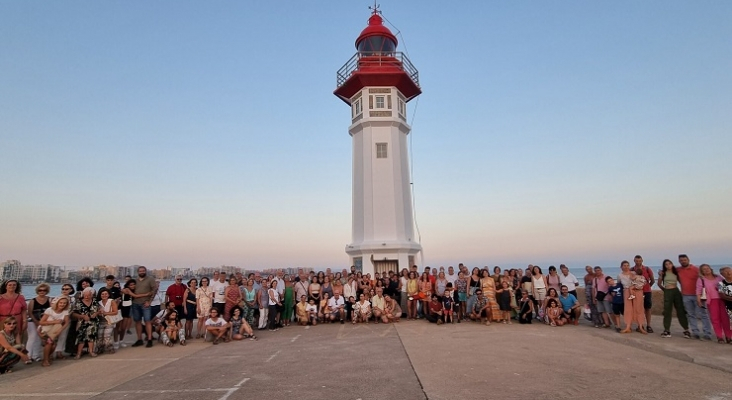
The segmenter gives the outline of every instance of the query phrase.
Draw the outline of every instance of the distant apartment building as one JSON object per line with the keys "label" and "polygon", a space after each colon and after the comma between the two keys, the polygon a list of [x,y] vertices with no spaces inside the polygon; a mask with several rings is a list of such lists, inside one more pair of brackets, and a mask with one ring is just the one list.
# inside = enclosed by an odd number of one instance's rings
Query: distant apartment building
{"label": "distant apartment building", "polygon": [[4,280],[13,279],[26,283],[31,282],[47,282],[54,283],[60,281],[64,268],[59,266],[54,266],[49,264],[41,265],[23,265],[17,260],[8,260],[0,265],[0,279]]}
{"label": "distant apartment building", "polygon": [[2,279],[7,280],[12,279],[20,281],[22,279],[23,269],[20,261],[16,260],[8,260],[2,264]]}

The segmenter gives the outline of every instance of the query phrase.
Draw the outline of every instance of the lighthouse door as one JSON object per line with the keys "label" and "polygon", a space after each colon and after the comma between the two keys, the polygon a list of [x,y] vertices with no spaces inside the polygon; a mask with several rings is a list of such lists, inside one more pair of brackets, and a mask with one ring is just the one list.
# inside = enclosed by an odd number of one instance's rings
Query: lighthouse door
{"label": "lighthouse door", "polygon": [[376,261],[375,259],[374,264],[374,271],[381,274],[391,271],[398,273],[398,260],[382,260]]}

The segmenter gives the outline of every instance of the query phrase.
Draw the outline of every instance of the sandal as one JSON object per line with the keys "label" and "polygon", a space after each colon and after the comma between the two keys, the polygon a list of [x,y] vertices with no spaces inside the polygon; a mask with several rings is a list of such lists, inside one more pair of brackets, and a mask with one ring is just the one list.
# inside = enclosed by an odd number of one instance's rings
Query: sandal
{"label": "sandal", "polygon": [[249,338],[249,340],[256,340],[258,339],[255,335],[251,335]]}
{"label": "sandal", "polygon": [[98,355],[97,353],[91,352],[88,354],[92,357],[97,357]]}
{"label": "sandal", "polygon": [[52,365],[49,362],[45,361],[42,364],[43,367],[49,367]]}
{"label": "sandal", "polygon": [[219,338],[215,338],[213,342],[214,345],[218,345],[219,343]]}
{"label": "sandal", "polygon": [[81,358],[81,354],[76,354],[74,358],[75,360],[79,360]]}
{"label": "sandal", "polygon": [[186,346],[186,341],[182,340],[184,341],[180,341],[180,345],[182,346]]}

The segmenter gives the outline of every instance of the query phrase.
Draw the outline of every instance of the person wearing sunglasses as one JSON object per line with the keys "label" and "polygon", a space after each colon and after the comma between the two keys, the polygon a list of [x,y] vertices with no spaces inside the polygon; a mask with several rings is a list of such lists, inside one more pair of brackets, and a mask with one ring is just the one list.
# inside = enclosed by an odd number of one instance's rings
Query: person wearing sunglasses
{"label": "person wearing sunglasses", "polygon": [[21,343],[21,336],[17,329],[18,323],[17,318],[10,316],[3,319],[2,324],[2,331],[0,331],[0,374],[4,374],[12,371],[12,366],[22,360],[26,362],[30,360]]}

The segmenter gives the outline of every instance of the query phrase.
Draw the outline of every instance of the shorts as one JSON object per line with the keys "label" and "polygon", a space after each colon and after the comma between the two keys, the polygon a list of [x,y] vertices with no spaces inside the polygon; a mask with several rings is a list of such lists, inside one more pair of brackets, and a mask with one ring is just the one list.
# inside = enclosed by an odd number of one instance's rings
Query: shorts
{"label": "shorts", "polygon": [[599,314],[600,313],[611,313],[612,311],[612,306],[610,301],[609,300],[605,300],[601,301],[598,300],[596,304],[596,308]]}
{"label": "shorts", "polygon": [[465,292],[459,292],[457,293],[458,297],[458,301],[461,302],[466,302],[467,300],[467,293]]}
{"label": "shorts", "polygon": [[147,323],[152,320],[151,307],[145,307],[141,304],[137,304],[133,303],[130,308],[132,319],[136,322],[143,321]]}
{"label": "shorts", "polygon": [[624,310],[624,304],[612,304],[612,311],[614,315],[619,315],[623,314]]}
{"label": "shorts", "polygon": [[647,310],[651,309],[652,307],[652,292],[644,292],[644,309]]}

